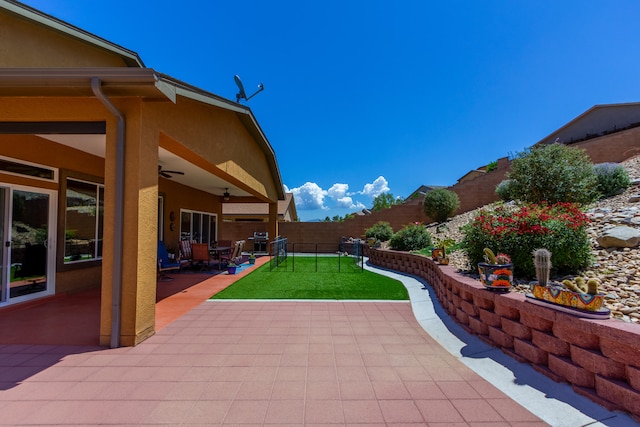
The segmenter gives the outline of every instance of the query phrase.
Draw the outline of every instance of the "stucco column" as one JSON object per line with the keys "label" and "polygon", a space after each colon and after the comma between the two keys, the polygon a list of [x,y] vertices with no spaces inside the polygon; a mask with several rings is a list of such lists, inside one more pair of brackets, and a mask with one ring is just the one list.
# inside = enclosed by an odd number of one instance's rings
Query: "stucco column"
{"label": "stucco column", "polygon": [[[120,346],[133,346],[154,334],[155,320],[157,237],[157,214],[158,180],[157,176],[158,150],[157,136],[142,126],[140,120],[139,105],[130,105],[127,112],[127,106],[119,105],[127,119],[126,124],[126,141],[125,160],[123,241],[124,241],[122,265],[120,317]],[[114,187],[116,172],[115,149],[115,123],[110,120],[107,125],[107,136],[105,166],[105,217],[104,231],[100,341],[101,345],[109,345],[112,325],[113,266],[114,228],[115,191]]]}
{"label": "stucco column", "polygon": [[[273,240],[277,237],[279,233],[278,226],[278,206],[277,202],[273,203],[268,203],[269,209],[269,221],[268,230],[269,240]],[[270,246],[268,250],[270,251]]]}

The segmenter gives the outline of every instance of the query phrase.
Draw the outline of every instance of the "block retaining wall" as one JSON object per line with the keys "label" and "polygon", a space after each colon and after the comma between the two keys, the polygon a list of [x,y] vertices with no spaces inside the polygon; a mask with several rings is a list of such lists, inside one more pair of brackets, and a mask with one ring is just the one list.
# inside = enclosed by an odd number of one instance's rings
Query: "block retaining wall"
{"label": "block retaining wall", "polygon": [[478,280],[457,273],[454,267],[438,265],[428,257],[389,250],[369,249],[369,260],[371,264],[424,278],[432,287],[442,306],[465,330],[521,362],[528,363],[535,369],[556,381],[569,383],[576,392],[611,410],[625,410],[640,421],[640,326],[612,319],[604,320],[583,319],[528,302],[523,294],[515,292],[497,293],[487,291]]}

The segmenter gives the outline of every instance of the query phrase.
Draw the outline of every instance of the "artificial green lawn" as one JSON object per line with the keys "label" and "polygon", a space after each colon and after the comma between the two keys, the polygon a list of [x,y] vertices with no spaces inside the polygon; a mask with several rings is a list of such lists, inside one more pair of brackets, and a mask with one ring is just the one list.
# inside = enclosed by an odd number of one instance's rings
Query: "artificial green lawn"
{"label": "artificial green lawn", "polygon": [[407,300],[409,295],[401,282],[369,271],[363,270],[353,262],[351,257],[317,257],[317,263],[315,257],[289,257],[286,262],[271,272],[269,263],[265,264],[214,296],[210,299],[325,299],[348,300],[356,299],[379,300]]}

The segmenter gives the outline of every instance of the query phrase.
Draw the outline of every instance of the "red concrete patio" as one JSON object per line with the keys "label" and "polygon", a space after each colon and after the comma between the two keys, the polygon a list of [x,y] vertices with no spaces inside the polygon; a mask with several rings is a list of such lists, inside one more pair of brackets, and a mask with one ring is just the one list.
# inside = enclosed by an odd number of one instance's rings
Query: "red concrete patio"
{"label": "red concrete patio", "polygon": [[358,302],[204,301],[242,276],[175,274],[173,282],[158,282],[157,334],[136,347],[112,349],[96,346],[98,292],[59,297],[29,309],[0,314],[0,406],[3,410],[2,425],[252,425],[319,425],[540,426],[546,424],[461,363],[431,338],[416,321],[409,302]]}

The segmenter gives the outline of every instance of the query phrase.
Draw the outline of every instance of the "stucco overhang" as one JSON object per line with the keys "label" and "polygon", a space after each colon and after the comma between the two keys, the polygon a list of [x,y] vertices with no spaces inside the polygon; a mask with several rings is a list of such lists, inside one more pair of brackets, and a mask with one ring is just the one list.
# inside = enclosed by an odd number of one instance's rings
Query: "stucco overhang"
{"label": "stucco overhang", "polygon": [[153,69],[145,68],[135,68],[114,67],[110,68],[0,68],[0,96],[93,96],[91,85],[91,79],[95,77],[100,79],[104,92],[109,96],[130,96],[167,99],[175,102],[175,89],[160,78]]}
{"label": "stucco overhang", "polygon": [[110,97],[141,97],[147,99],[164,99],[175,103],[178,95],[219,108],[233,111],[263,152],[268,162],[278,195],[278,200],[284,200],[284,190],[274,150],[260,127],[251,110],[246,106],[236,103],[157,72],[149,68],[135,68],[113,67],[111,68],[10,68],[0,69],[0,97],[25,96],[41,97],[46,96],[92,96],[91,79],[95,77],[101,80],[103,92]]}

